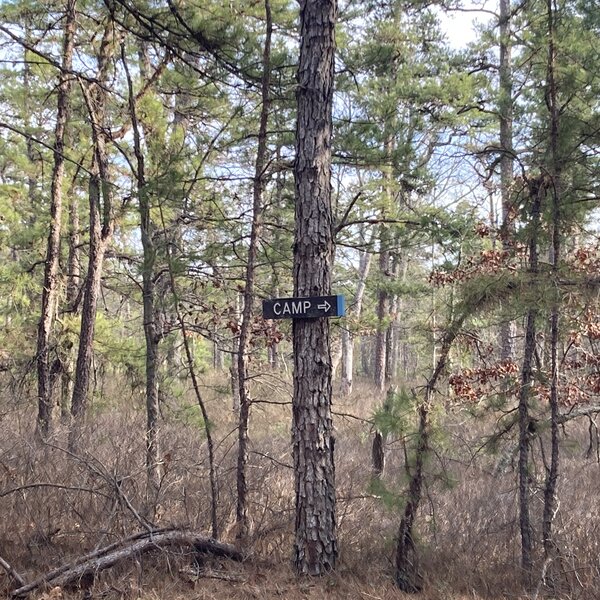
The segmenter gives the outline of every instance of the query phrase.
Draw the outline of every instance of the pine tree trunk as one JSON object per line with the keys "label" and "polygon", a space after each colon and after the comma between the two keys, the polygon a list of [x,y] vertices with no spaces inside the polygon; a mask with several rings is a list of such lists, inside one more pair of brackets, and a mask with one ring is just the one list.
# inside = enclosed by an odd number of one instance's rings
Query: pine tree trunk
{"label": "pine tree trunk", "polygon": [[107,240],[103,239],[99,212],[101,180],[97,167],[93,166],[89,183],[90,225],[89,261],[83,300],[79,344],[76,367],[76,373],[71,404],[72,426],[69,439],[69,446],[73,451],[77,448],[79,437],[87,409],[88,391],[91,374],[96,313],[100,289],[102,270]]}
{"label": "pine tree trunk", "polygon": [[387,318],[389,310],[388,303],[388,294],[384,287],[384,280],[389,270],[389,253],[387,249],[387,235],[385,229],[386,225],[382,225],[382,230],[380,240],[379,273],[380,279],[380,288],[377,295],[377,329],[375,341],[375,351],[374,374],[375,387],[379,392],[383,393],[385,389],[386,379],[386,371],[387,331],[388,327]]}
{"label": "pine tree trunk", "polygon": [[470,311],[469,307],[465,307],[463,312],[449,325],[442,340],[439,357],[436,361],[432,375],[427,384],[424,394],[417,407],[418,425],[418,438],[414,463],[410,475],[409,487],[405,506],[398,533],[396,552],[396,582],[400,589],[408,593],[416,593],[422,589],[422,576],[418,563],[418,553],[414,541],[413,529],[419,506],[421,502],[424,479],[424,468],[427,457],[430,451],[430,417],[436,386],[447,364],[450,350]]}
{"label": "pine tree trunk", "polygon": [[138,121],[133,87],[124,48],[122,48],[122,61],[127,78],[129,107],[133,136],[134,151],[136,162],[136,188],[140,219],[140,233],[143,253],[142,280],[143,325],[146,347],[145,357],[146,385],[146,411],[147,421],[145,437],[146,453],[147,488],[153,497],[159,489],[162,472],[161,463],[159,425],[159,391],[158,380],[159,358],[159,344],[162,333],[159,329],[155,305],[155,274],[156,252],[154,241],[154,228],[151,216],[151,206],[145,171],[145,159],[142,148],[140,125]]}
{"label": "pine tree trunk", "polygon": [[[552,258],[551,265],[554,278],[558,276],[561,253],[561,205],[563,162],[560,155],[559,144],[560,111],[556,78],[556,12],[552,0],[547,0],[548,37],[547,91],[546,96],[550,120],[550,149],[551,161],[550,172],[551,182],[549,187],[552,203],[552,235],[551,242]],[[551,373],[550,392],[551,426],[551,448],[550,465],[547,471],[544,489],[544,504],[542,526],[542,536],[545,559],[549,561],[553,557],[555,549],[552,528],[557,503],[556,498],[559,470],[559,370],[560,366],[559,355],[560,324],[559,307],[559,299],[554,297],[550,322],[550,353]]]}
{"label": "pine tree trunk", "polygon": [[48,238],[44,274],[41,315],[38,328],[37,349],[38,397],[38,414],[37,423],[39,435],[44,439],[49,435],[53,417],[53,406],[52,387],[50,381],[50,339],[57,297],[62,211],[62,194],[64,171],[64,150],[65,134],[70,112],[70,96],[72,84],[72,76],[67,72],[71,69],[74,43],[75,21],[75,0],[69,0],[66,11],[63,46],[63,68],[59,76],[56,126],[55,124],[54,162],[51,182],[50,229]]}
{"label": "pine tree trunk", "polygon": [[521,538],[521,565],[526,581],[530,577],[533,561],[533,548],[532,529],[530,513],[530,481],[529,462],[531,430],[530,432],[529,402],[530,389],[532,382],[532,367],[535,348],[535,330],[536,310],[529,310],[526,320],[526,332],[524,354],[521,377],[521,386],[518,409],[519,421],[519,455],[518,468],[519,490],[519,522]]}
{"label": "pine tree trunk", "polygon": [[[330,294],[333,251],[333,224],[331,200],[331,144],[334,71],[336,0],[302,0],[300,10],[301,45],[298,72],[295,180],[296,204],[294,259],[294,295],[300,297]],[[296,506],[294,565],[299,574],[320,575],[335,568],[337,556],[335,480],[331,406],[332,365],[330,352],[329,321],[324,318],[293,321],[294,378],[293,421],[292,428]]]}
{"label": "pine tree trunk", "polygon": [[[234,412],[239,412],[241,404],[239,378],[240,380],[239,369],[239,363],[238,359],[239,353],[239,334],[234,334],[231,341],[232,352],[231,353],[230,376],[230,381],[232,396],[232,407]],[[241,305],[242,299],[240,294],[236,294],[235,303],[235,318],[239,325],[241,318]]]}
{"label": "pine tree trunk", "polygon": [[[80,241],[79,204],[79,199],[75,194],[70,197],[69,212],[69,242],[68,267],[66,293],[66,300],[68,311],[72,314],[77,314],[78,310],[80,286],[80,252],[79,245]],[[68,424],[70,417],[70,405],[72,396],[75,373],[76,348],[69,340],[69,345],[63,349],[64,354],[62,374],[61,397],[61,422]]]}
{"label": "pine tree trunk", "polygon": [[99,53],[97,82],[89,87],[82,87],[91,123],[94,156],[90,170],[89,189],[90,223],[89,258],[83,301],[79,345],[71,406],[71,414],[73,418],[69,435],[69,446],[72,451],[77,449],[87,406],[89,384],[91,374],[96,313],[101,281],[103,262],[106,250],[112,237],[114,222],[112,201],[113,189],[109,180],[106,141],[107,130],[105,125],[106,83],[114,48],[114,24],[109,19],[105,26]]}
{"label": "pine tree trunk", "polygon": [[[530,511],[530,463],[529,458],[532,433],[532,424],[529,412],[529,401],[533,379],[533,364],[535,352],[536,336],[536,320],[538,312],[535,308],[530,308],[526,316],[524,353],[521,374],[521,386],[519,392],[518,414],[519,422],[519,451],[518,474],[519,498],[519,520],[521,539],[521,565],[526,585],[531,584],[531,580],[533,561],[533,535]],[[529,272],[534,275],[538,272],[538,233],[540,218],[541,197],[545,192],[541,180],[531,180],[529,184],[529,196],[531,203],[531,212],[529,248]]]}

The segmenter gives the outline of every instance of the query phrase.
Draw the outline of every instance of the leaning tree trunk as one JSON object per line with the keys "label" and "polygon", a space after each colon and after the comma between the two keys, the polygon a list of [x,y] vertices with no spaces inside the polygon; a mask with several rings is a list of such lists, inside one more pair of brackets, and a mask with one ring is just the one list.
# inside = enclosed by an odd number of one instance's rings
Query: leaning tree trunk
{"label": "leaning tree trunk", "polygon": [[53,404],[50,365],[50,339],[57,296],[62,212],[62,194],[64,171],[64,145],[66,128],[70,112],[70,96],[72,85],[71,69],[74,43],[75,25],[75,0],[68,0],[65,19],[63,49],[63,65],[59,77],[57,109],[53,158],[54,162],[51,181],[50,229],[48,238],[44,274],[41,315],[38,328],[37,349],[38,399],[38,410],[37,425],[39,435],[45,439],[49,434],[53,417]]}
{"label": "leaning tree trunk", "polygon": [[[418,438],[414,463],[410,476],[409,487],[405,506],[398,533],[396,552],[395,578],[398,586],[402,591],[409,593],[416,593],[422,589],[422,575],[419,568],[417,549],[414,542],[413,528],[419,506],[421,501],[424,482],[424,468],[426,459],[430,451],[430,415],[436,387],[439,379],[446,366],[452,345],[471,309],[469,306],[465,306],[461,314],[451,323],[443,338],[439,357],[436,362],[434,371],[426,386],[423,399],[419,403],[417,408],[418,420]],[[472,306],[477,306],[478,302],[474,302]]]}
{"label": "leaning tree trunk", "polygon": [[[331,144],[334,71],[336,0],[302,0],[300,7],[300,54],[298,70],[295,179],[296,201],[294,259],[294,294],[299,297],[330,294],[333,250],[333,225],[331,199]],[[293,560],[296,571],[301,574],[320,575],[334,568],[337,560],[335,477],[331,406],[332,378],[329,323],[325,318],[294,320],[293,327],[294,372],[293,422],[292,429],[295,481],[296,511],[294,556]]]}

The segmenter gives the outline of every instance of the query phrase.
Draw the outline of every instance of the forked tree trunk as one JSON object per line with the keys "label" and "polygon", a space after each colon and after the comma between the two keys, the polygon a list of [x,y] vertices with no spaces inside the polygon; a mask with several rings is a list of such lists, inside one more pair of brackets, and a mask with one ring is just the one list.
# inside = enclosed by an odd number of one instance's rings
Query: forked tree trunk
{"label": "forked tree trunk", "polygon": [[[294,294],[298,297],[329,295],[331,290],[331,275],[333,252],[333,225],[331,199],[331,146],[334,70],[336,5],[335,0],[302,0],[300,4],[300,54],[298,70],[295,179],[296,197],[294,260]],[[325,318],[293,320],[294,385],[292,438],[293,442],[296,507],[294,565],[299,574],[320,575],[335,568],[337,556],[335,480],[331,406],[332,382],[329,321]]]}
{"label": "forked tree trunk", "polygon": [[114,49],[114,24],[109,20],[105,26],[99,53],[97,82],[88,87],[82,83],[82,89],[91,123],[94,156],[90,170],[89,189],[90,224],[89,257],[82,309],[81,326],[75,378],[71,408],[72,421],[69,436],[69,447],[75,451],[77,447],[86,411],[93,356],[93,347],[97,305],[100,289],[104,256],[113,233],[114,219],[112,202],[113,190],[109,179],[105,115],[108,73]]}
{"label": "forked tree trunk", "polygon": [[54,162],[51,182],[50,229],[48,237],[43,283],[41,315],[38,327],[37,350],[38,398],[38,411],[37,426],[39,435],[44,439],[49,435],[53,417],[53,403],[50,367],[50,339],[57,300],[58,276],[60,248],[64,167],[64,150],[65,134],[70,112],[70,96],[72,84],[71,73],[75,27],[75,0],[68,0],[66,10],[64,31],[62,67],[59,78],[57,109],[53,158]]}

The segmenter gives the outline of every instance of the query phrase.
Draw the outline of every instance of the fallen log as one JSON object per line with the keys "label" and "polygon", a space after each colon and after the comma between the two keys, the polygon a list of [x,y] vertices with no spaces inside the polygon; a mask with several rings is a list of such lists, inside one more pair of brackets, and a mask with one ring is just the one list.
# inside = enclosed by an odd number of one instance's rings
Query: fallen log
{"label": "fallen log", "polygon": [[42,586],[62,587],[86,580],[93,579],[98,572],[113,566],[117,563],[154,550],[177,546],[187,546],[192,548],[198,553],[209,553],[220,557],[224,557],[237,561],[242,561],[245,557],[235,547],[200,535],[194,532],[178,529],[168,529],[141,533],[81,557],[72,563],[58,568],[30,583],[13,590],[10,596],[14,598],[23,597]]}

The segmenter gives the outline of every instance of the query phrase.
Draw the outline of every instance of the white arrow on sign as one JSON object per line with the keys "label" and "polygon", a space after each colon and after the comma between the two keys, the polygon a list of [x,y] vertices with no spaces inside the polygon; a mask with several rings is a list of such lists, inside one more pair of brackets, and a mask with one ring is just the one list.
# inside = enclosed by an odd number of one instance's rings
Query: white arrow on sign
{"label": "white arrow on sign", "polygon": [[326,311],[326,312],[330,310],[331,306],[326,300],[323,304],[321,304],[317,305],[317,308]]}

